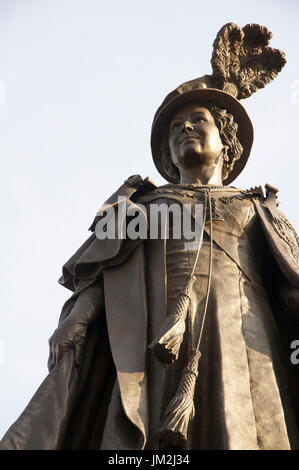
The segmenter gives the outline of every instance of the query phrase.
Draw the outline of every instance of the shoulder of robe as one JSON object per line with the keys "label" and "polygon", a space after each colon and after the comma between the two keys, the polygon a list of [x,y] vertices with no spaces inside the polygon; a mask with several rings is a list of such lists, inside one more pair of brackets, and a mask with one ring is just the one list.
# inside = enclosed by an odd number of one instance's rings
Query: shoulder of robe
{"label": "shoulder of robe", "polygon": [[124,181],[124,183],[105,201],[99,209],[92,224],[89,228],[90,231],[94,231],[96,224],[102,215],[103,211],[105,207],[117,206],[119,203],[119,198],[123,199],[124,198],[133,202],[137,201],[141,197],[146,195],[158,188],[158,186],[148,177],[143,178],[139,175],[132,175]]}
{"label": "shoulder of robe", "polygon": [[95,230],[97,222],[101,219],[106,208],[113,207],[117,208],[119,202],[125,200],[128,204],[133,203],[142,196],[149,193],[158,187],[147,177],[143,179],[140,175],[133,175],[125,180],[123,184],[109,197],[99,209],[89,230],[93,232],[90,236],[68,261],[64,264],[62,269],[63,273],[58,282],[65,287],[75,292],[77,286],[80,281],[89,282],[96,278],[104,268],[124,261],[135,248],[138,244],[137,241],[128,240],[124,245],[121,238],[109,239],[109,238],[101,240],[96,237]]}
{"label": "shoulder of robe", "polygon": [[284,214],[280,211],[278,209],[279,202],[277,200],[278,189],[270,185],[265,185],[266,191],[266,197],[253,199],[256,209],[270,247],[272,252],[282,271],[292,284],[299,286],[299,237],[295,230]]}

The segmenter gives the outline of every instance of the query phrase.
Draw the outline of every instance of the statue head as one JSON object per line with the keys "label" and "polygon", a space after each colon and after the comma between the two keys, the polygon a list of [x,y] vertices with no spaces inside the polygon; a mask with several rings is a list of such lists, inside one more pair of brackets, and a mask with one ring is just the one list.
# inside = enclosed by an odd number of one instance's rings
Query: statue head
{"label": "statue head", "polygon": [[251,121],[245,109],[239,101],[229,93],[213,88],[209,82],[209,76],[205,76],[198,79],[184,83],[166,97],[156,114],[153,122],[151,139],[152,153],[157,169],[166,180],[172,183],[180,183],[180,163],[174,156],[174,152],[170,149],[171,125],[176,117],[181,113],[190,110],[202,107],[207,115],[209,124],[202,127],[208,127],[211,133],[213,127],[221,142],[221,150],[215,158],[219,157],[218,164],[222,166],[222,178],[223,184],[230,184],[240,173],[244,167],[249,156],[253,140],[253,129]]}
{"label": "statue head", "polygon": [[165,130],[161,145],[161,164],[165,173],[173,180],[176,179],[178,183],[181,179],[181,173],[203,166],[212,169],[218,166],[219,168],[222,180],[226,179],[233,168],[234,164],[241,156],[243,149],[237,136],[238,126],[234,121],[233,116],[224,109],[209,103],[202,102],[202,103],[187,105],[178,109],[171,120],[168,129]]}
{"label": "statue head", "polygon": [[[203,106],[210,113],[219,132],[219,136],[223,146],[217,164],[222,165],[222,180],[225,185],[230,184],[241,172],[247,163],[253,141],[253,129],[251,121],[245,109],[240,102],[241,99],[247,98],[273,80],[284,66],[286,62],[285,56],[282,51],[268,47],[272,34],[266,27],[255,24],[249,24],[241,28],[233,23],[228,23],[222,27],[218,33],[214,42],[211,62],[213,73],[184,83],[168,94],[157,111],[154,118],[151,135],[151,144],[153,159],[158,170],[165,179],[171,183],[176,183],[180,181],[180,167],[182,163],[174,151],[173,143],[170,142],[170,125],[174,117],[186,106]],[[191,146],[191,140],[183,145],[194,150],[196,146],[194,140]],[[215,159],[211,152],[211,158]]]}

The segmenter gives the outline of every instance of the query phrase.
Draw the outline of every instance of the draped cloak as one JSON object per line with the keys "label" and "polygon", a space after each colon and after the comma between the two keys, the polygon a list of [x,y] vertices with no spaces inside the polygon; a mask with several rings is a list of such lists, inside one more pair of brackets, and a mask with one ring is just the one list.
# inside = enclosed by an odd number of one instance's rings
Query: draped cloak
{"label": "draped cloak", "polygon": [[[194,253],[184,251],[181,240],[98,240],[94,233],[64,266],[60,283],[74,292],[62,308],[60,323],[70,314],[80,294],[97,281],[102,287],[105,301],[93,323],[88,326],[86,337],[80,343],[79,362],[72,349],[53,367],[21,415],[7,432],[0,444],[0,449],[158,449],[157,431],[163,409],[174,392],[184,363],[184,350],[192,339],[183,342],[181,355],[174,367],[166,367],[148,353],[148,345],[157,333],[194,258]],[[299,377],[296,367],[290,360],[290,343],[299,337],[298,312],[289,312],[279,297],[283,286],[299,288],[299,255],[298,236],[286,218],[278,211],[274,195],[270,192],[266,198],[258,191],[243,191],[224,188],[213,195],[213,220],[214,266],[217,270],[212,287],[200,371],[195,397],[196,413],[186,448],[243,449],[298,448],[299,407],[296,402],[299,389]],[[133,202],[170,201],[186,202],[197,197],[196,188],[171,185],[159,188],[143,180],[136,186],[126,182],[107,202],[114,203],[121,194]],[[191,331],[196,335],[204,293],[204,282],[196,284],[192,298],[195,313]],[[209,242],[209,225],[207,224],[196,278],[203,280],[207,278],[207,246]]]}

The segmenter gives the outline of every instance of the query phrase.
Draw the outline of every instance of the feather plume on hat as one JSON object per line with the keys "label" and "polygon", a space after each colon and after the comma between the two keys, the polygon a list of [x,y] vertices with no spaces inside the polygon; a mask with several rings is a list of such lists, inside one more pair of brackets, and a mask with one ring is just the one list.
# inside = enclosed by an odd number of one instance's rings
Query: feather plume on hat
{"label": "feather plume on hat", "polygon": [[215,87],[231,94],[238,99],[242,99],[247,98],[259,89],[264,87],[276,77],[286,63],[285,54],[280,50],[267,47],[273,34],[265,27],[257,24],[249,24],[242,28],[233,23],[228,23],[222,27],[218,33],[213,45],[213,52],[211,62],[213,71],[212,78]]}
{"label": "feather plume on hat", "polygon": [[163,166],[162,159],[161,143],[172,117],[179,107],[193,103],[210,102],[224,109],[234,117],[234,121],[238,124],[238,138],[243,148],[243,152],[240,158],[234,162],[232,169],[224,181],[226,185],[234,181],[246,165],[253,142],[253,129],[251,121],[245,109],[239,101],[250,96],[259,89],[274,80],[286,63],[285,55],[282,51],[268,47],[272,34],[266,27],[256,24],[248,24],[242,28],[233,23],[227,23],[219,31],[213,44],[213,51],[211,60],[212,74],[203,76],[183,83],[167,95],[155,115],[152,127],[151,138],[152,153],[155,165],[162,176],[171,183],[176,183],[177,179],[169,175]]}

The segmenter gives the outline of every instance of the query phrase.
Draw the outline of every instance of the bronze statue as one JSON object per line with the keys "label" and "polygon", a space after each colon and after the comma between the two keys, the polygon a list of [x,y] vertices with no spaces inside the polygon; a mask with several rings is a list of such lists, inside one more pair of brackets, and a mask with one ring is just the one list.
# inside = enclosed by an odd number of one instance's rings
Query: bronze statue
{"label": "bronze statue", "polygon": [[[229,186],[242,171],[248,159],[253,139],[252,123],[240,101],[273,80],[285,64],[284,53],[267,47],[272,34],[264,27],[250,23],[242,29],[230,22],[220,30],[215,41],[212,59],[213,74],[183,84],[167,96],[155,115],[152,130],[151,145],[155,165],[169,183],[159,188],[148,178],[133,175],[109,198],[97,215],[91,227],[92,235],[64,266],[60,283],[74,292],[63,307],[58,327],[50,339],[49,374],[17,421],[12,425],[1,442],[1,449],[295,449],[299,447],[299,376],[295,365],[290,362],[290,344],[299,337],[298,318],[299,296],[299,249],[298,236],[286,218],[277,208],[277,190],[267,183],[265,194],[261,186],[245,190]],[[125,197],[125,207],[144,207],[146,221],[152,205],[188,205],[194,220],[194,206],[199,203],[203,209],[203,229],[198,243],[191,247],[185,237],[131,238],[98,239],[97,224],[103,222],[104,211],[110,208],[121,211],[119,196]],[[176,227],[169,221],[170,234]]]}

